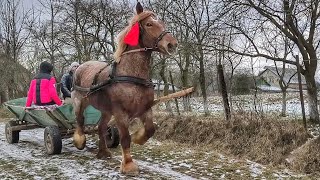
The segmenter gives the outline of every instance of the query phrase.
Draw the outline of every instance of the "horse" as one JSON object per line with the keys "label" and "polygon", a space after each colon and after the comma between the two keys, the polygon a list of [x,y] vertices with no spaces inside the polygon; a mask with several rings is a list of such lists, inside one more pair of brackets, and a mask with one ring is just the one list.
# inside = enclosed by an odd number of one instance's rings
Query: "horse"
{"label": "horse", "polygon": [[[136,12],[129,22],[127,27],[122,30],[118,36],[117,41],[118,45],[114,55],[115,61],[111,64],[99,61],[88,61],[79,66],[74,75],[74,88],[72,95],[73,104],[77,125],[73,135],[73,143],[79,149],[84,149],[86,143],[86,139],[84,131],[84,120],[83,113],[86,107],[90,105],[101,111],[101,119],[98,125],[99,140],[97,158],[102,159],[111,158],[111,153],[106,145],[108,124],[113,115],[115,119],[115,124],[119,132],[120,142],[122,149],[122,159],[120,168],[120,172],[124,174],[138,174],[139,170],[138,166],[133,160],[130,151],[131,142],[141,145],[145,144],[150,137],[155,133],[155,125],[153,122],[152,106],[154,102],[154,90],[152,82],[150,79],[151,59],[151,55],[153,51],[159,52],[166,55],[171,55],[176,52],[178,43],[175,37],[169,32],[165,30],[165,26],[163,22],[159,20],[154,12],[143,9],[142,5],[138,2],[136,6]],[[140,119],[143,125],[140,129],[130,135],[128,129],[130,122],[136,120],[136,117]]]}

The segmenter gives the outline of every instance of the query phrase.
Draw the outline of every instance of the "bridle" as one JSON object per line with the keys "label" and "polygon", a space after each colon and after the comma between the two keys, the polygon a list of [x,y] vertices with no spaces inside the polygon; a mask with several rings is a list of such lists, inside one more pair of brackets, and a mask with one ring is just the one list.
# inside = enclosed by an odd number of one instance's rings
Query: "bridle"
{"label": "bridle", "polygon": [[[168,31],[162,31],[162,32],[157,38],[154,43],[153,47],[145,47],[137,49],[135,49],[123,52],[122,55],[136,52],[142,52],[151,51],[155,51],[159,49],[158,46],[158,44],[164,36],[168,33],[171,33]],[[144,28],[141,25],[139,21],[140,34],[143,34],[141,33],[146,32]],[[150,36],[150,35],[148,32],[147,34]]]}
{"label": "bridle", "polygon": [[159,35],[154,44],[154,48],[157,49],[158,49],[158,44],[160,40],[161,42],[161,40],[167,33],[171,33],[168,31],[161,31],[163,32]]}

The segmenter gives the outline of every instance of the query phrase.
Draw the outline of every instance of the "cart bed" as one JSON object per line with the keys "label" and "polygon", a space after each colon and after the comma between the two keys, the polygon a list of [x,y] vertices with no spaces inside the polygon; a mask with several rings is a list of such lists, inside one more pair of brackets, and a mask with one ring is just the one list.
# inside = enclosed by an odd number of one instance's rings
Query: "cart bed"
{"label": "cart bed", "polygon": [[[69,129],[74,128],[76,122],[72,104],[68,104],[58,107],[54,110],[40,109],[32,109],[25,111],[26,98],[15,99],[7,102],[5,104],[10,111],[21,121],[26,121],[29,123],[36,124],[43,127],[50,126],[57,126],[63,128]],[[100,119],[101,115],[100,111],[97,110],[90,105],[84,112],[85,121],[85,125],[97,125]]]}

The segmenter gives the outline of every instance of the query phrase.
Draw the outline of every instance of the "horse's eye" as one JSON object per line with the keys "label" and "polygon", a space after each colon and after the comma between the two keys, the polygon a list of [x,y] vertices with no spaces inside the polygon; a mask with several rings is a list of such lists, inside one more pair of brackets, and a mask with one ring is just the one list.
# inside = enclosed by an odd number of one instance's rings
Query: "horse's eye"
{"label": "horse's eye", "polygon": [[151,23],[147,23],[146,26],[151,27],[153,25]]}

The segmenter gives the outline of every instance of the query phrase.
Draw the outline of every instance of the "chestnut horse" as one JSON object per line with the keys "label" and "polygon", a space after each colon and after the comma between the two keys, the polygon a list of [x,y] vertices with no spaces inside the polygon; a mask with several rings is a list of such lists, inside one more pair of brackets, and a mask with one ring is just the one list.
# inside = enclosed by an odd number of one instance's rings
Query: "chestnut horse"
{"label": "chestnut horse", "polygon": [[[113,115],[119,132],[122,151],[122,159],[120,171],[125,174],[136,174],[139,172],[138,167],[133,161],[131,156],[130,149],[131,141],[137,144],[143,145],[149,138],[153,136],[155,129],[152,118],[152,107],[154,100],[154,91],[152,82],[150,82],[151,54],[154,50],[163,54],[170,55],[176,51],[177,47],[177,41],[169,32],[165,31],[165,27],[162,21],[151,11],[144,11],[139,1],[136,7],[136,13],[127,26],[118,36],[118,47],[114,55],[116,61],[112,65],[108,65],[104,62],[94,61],[89,61],[81,65],[76,71],[74,75],[74,90],[72,94],[73,103],[77,122],[77,127],[73,135],[74,145],[79,149],[85,148],[86,138],[84,132],[84,120],[83,113],[85,108],[90,105],[101,111],[102,115],[98,127],[99,141],[97,157],[101,159],[111,157],[111,153],[106,145],[106,135],[109,121]],[[130,136],[128,129],[130,121],[135,119],[139,117],[144,126]]]}

